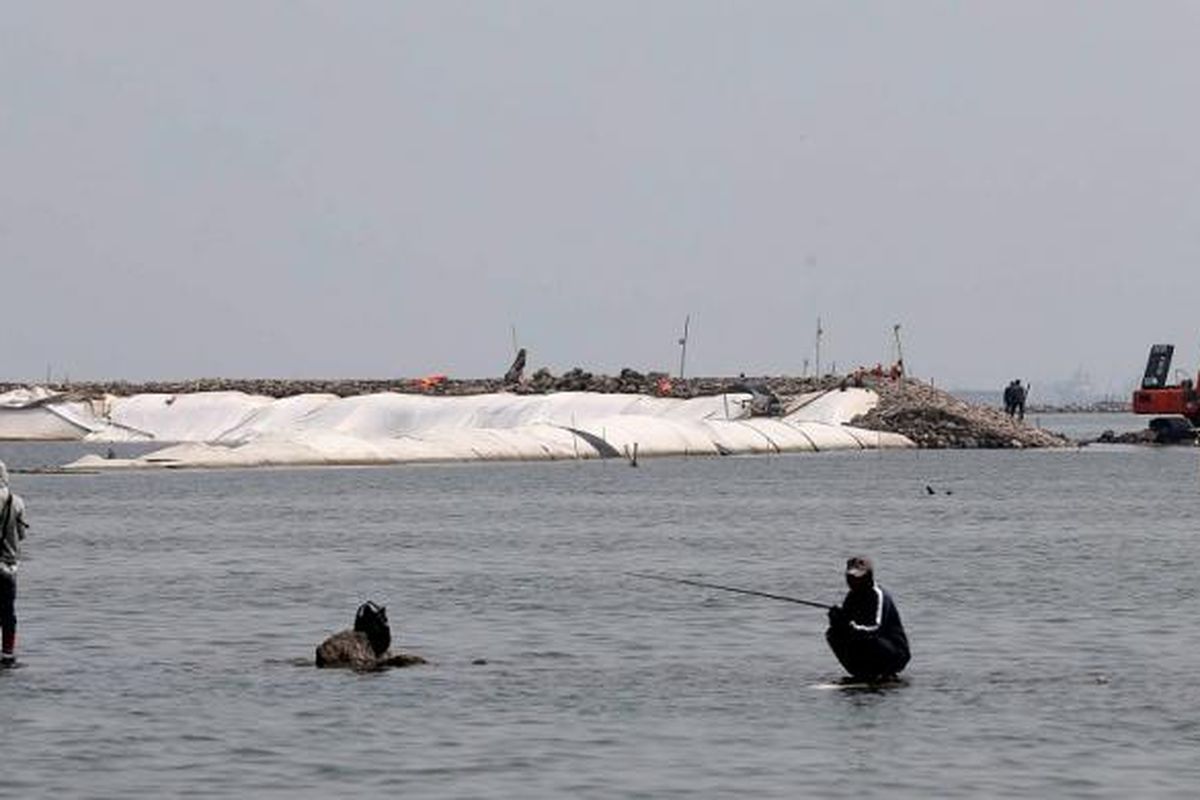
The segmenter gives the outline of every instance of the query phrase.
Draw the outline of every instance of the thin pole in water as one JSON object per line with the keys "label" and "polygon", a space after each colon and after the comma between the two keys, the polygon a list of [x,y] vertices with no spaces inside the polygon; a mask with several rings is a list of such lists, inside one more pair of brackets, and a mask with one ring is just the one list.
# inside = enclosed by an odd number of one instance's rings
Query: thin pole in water
{"label": "thin pole in water", "polygon": [[824,609],[832,608],[829,604],[770,593],[693,580],[662,576],[643,573],[629,572],[628,575],[641,578],[688,585],[762,597]]}

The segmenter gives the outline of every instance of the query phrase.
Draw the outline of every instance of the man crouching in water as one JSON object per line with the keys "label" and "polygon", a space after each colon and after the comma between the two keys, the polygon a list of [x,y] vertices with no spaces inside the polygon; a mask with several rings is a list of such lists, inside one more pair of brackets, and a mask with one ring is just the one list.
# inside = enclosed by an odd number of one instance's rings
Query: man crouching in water
{"label": "man crouching in water", "polygon": [[894,678],[910,660],[908,641],[897,609],[890,595],[875,583],[872,562],[864,557],[852,557],[847,562],[845,576],[849,589],[842,606],[832,606],[829,611],[829,626],[825,638],[841,664],[856,680],[877,682]]}

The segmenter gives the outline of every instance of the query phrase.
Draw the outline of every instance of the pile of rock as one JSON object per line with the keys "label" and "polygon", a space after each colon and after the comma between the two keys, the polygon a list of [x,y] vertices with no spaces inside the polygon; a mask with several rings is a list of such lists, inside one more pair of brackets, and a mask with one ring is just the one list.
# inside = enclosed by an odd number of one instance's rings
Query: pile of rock
{"label": "pile of rock", "polygon": [[876,409],[852,421],[855,426],[903,434],[923,448],[1025,448],[1074,446],[1074,442],[1062,435],[1031,426],[995,408],[969,404],[931,386],[912,379],[882,381],[872,387],[881,397]]}
{"label": "pile of rock", "polygon": [[616,376],[596,375],[576,367],[560,376],[555,376],[547,369],[543,368],[534,373],[528,382],[507,387],[511,391],[521,394],[542,394],[568,391],[606,393],[647,394],[665,396],[686,397],[695,396],[688,381],[673,380],[665,372],[653,372],[643,373],[626,367]]}
{"label": "pile of rock", "polygon": [[1180,416],[1168,416],[1152,419],[1146,428],[1118,434],[1111,430],[1104,431],[1094,442],[1108,444],[1147,444],[1170,445],[1196,445],[1200,431],[1187,419]]}
{"label": "pile of rock", "polygon": [[1135,431],[1117,433],[1112,430],[1105,430],[1093,443],[1108,444],[1131,444],[1144,445],[1160,443],[1157,436],[1156,432],[1148,428]]}
{"label": "pile of rock", "polygon": [[[544,368],[537,370],[528,380],[507,383],[501,378],[457,379],[439,375],[412,379],[285,379],[267,378],[249,379],[205,378],[175,381],[128,382],[116,381],[52,383],[47,388],[73,399],[95,399],[106,395],[129,396],[140,394],[181,394],[207,392],[236,392],[278,398],[306,394],[331,394],[342,397],[389,392],[432,395],[459,396],[508,391],[520,394],[543,394],[568,391],[608,393],[635,393],[683,398],[722,393],[747,382],[769,386],[779,394],[798,394],[828,385],[836,385],[838,381],[784,377],[738,378],[672,378],[665,372],[642,372],[629,368],[622,369],[617,376],[598,375],[576,367],[558,376]],[[23,387],[27,384],[0,383],[0,393]]]}

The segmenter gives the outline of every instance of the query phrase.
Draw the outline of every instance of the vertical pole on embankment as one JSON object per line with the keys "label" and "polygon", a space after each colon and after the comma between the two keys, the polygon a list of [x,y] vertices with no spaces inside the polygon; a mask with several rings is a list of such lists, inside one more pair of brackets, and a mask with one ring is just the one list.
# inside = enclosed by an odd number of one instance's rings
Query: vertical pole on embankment
{"label": "vertical pole on embankment", "polygon": [[818,315],[817,322],[815,344],[815,377],[821,379],[821,362],[820,358],[821,340],[823,333],[821,319]]}
{"label": "vertical pole on embankment", "polygon": [[899,375],[902,380],[906,371],[902,348],[900,333],[901,325],[897,323],[893,326],[897,355],[897,364],[899,368]]}
{"label": "vertical pole on embankment", "polygon": [[683,380],[685,376],[685,364],[688,335],[690,319],[690,314],[685,317],[685,323],[683,329],[683,335],[678,341],[681,348],[679,375],[680,380]]}

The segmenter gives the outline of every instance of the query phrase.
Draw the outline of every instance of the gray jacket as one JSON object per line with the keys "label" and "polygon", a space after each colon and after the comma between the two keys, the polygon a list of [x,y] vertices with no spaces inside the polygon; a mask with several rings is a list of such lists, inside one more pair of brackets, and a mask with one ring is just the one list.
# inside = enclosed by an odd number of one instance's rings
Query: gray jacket
{"label": "gray jacket", "polygon": [[8,483],[8,473],[5,464],[0,461],[0,564],[14,569],[20,558],[20,544],[24,537],[28,526],[24,518],[25,508],[22,499],[10,490]]}

